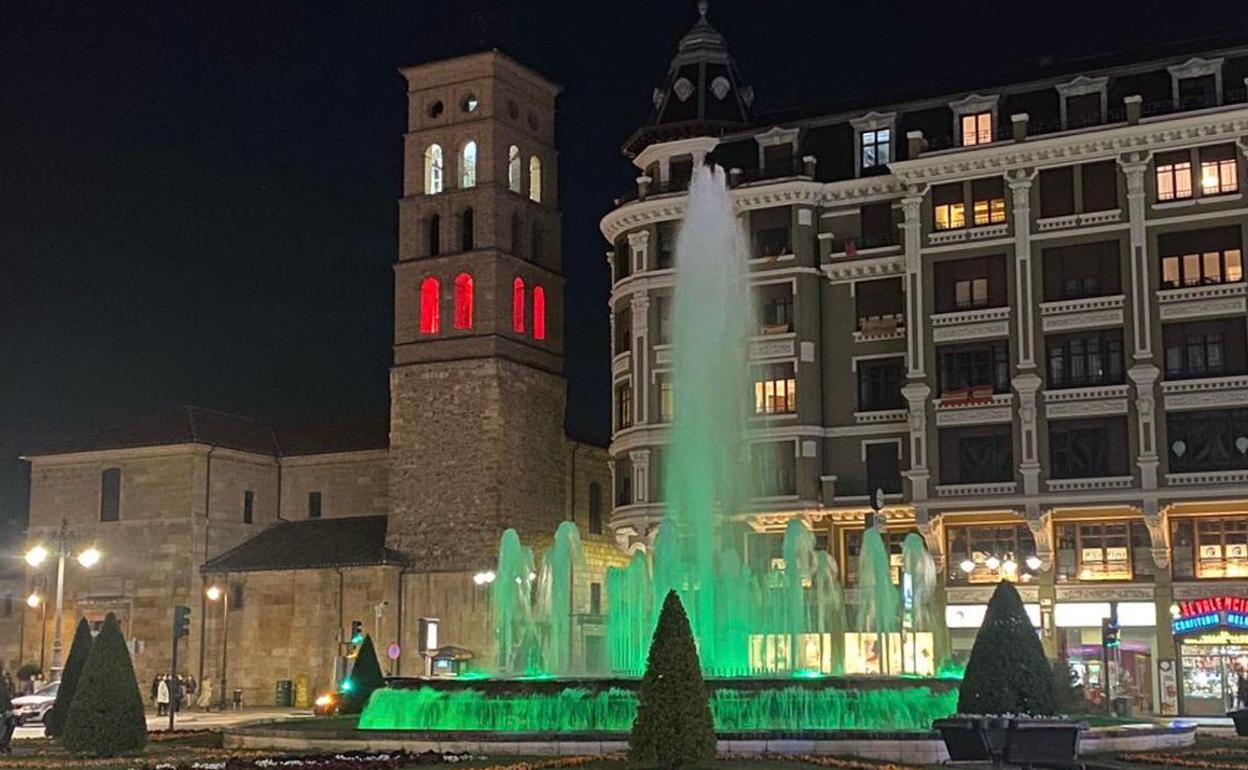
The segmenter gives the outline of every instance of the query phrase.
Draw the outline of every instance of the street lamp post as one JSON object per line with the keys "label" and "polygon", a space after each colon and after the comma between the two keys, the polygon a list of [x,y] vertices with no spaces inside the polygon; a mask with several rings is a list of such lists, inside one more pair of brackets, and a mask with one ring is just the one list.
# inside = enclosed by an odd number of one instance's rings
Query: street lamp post
{"label": "street lamp post", "polygon": [[[33,568],[40,567],[49,556],[55,555],[57,559],[56,601],[54,616],[54,636],[52,649],[51,674],[51,681],[59,681],[63,667],[62,622],[64,594],[65,562],[75,547],[74,536],[69,532],[66,520],[62,520],[61,526],[53,539],[51,550],[43,545],[35,545],[25,555],[26,563]],[[99,562],[101,554],[95,547],[88,547],[74,557],[83,568],[90,568]]]}
{"label": "street lamp post", "polygon": [[[39,593],[31,593],[27,598],[26,603],[28,607],[40,610],[40,651],[39,662],[41,672],[44,668],[45,658],[46,628],[46,613],[47,603]],[[25,624],[23,622],[23,637]]]}
{"label": "street lamp post", "polygon": [[221,601],[223,608],[222,639],[221,664],[219,675],[221,693],[220,694],[220,706],[223,712],[227,705],[226,686],[226,668],[228,660],[228,631],[229,609],[229,593],[228,582],[224,589],[214,584],[208,588],[206,594],[208,599],[214,602]]}

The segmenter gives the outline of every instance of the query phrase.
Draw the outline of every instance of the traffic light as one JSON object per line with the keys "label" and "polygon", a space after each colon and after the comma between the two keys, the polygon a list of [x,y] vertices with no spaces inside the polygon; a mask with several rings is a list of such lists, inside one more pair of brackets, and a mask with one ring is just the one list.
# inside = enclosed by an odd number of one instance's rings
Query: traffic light
{"label": "traffic light", "polygon": [[1115,619],[1105,618],[1102,624],[1102,630],[1103,644],[1106,649],[1113,649],[1119,647],[1121,630],[1119,625]]}
{"label": "traffic light", "polygon": [[358,645],[362,643],[364,638],[364,633],[361,620],[353,620],[351,623],[351,630],[349,640],[351,644]]}
{"label": "traffic light", "polygon": [[174,635],[175,639],[189,636],[190,630],[191,612],[191,608],[186,606],[175,606],[175,612],[173,626]]}

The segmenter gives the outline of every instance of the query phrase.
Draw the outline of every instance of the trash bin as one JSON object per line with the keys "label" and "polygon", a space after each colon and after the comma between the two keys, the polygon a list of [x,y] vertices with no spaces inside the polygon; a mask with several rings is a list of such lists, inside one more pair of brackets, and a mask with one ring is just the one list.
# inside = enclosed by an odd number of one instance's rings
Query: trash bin
{"label": "trash bin", "polygon": [[1112,710],[1114,715],[1118,717],[1131,717],[1131,705],[1130,698],[1126,696],[1119,696],[1112,699]]}
{"label": "trash bin", "polygon": [[275,705],[279,707],[289,707],[293,706],[293,685],[292,680],[286,679],[282,679],[276,681],[275,701]]}
{"label": "trash bin", "polygon": [[233,707],[236,709],[240,709],[242,703],[243,689],[233,689],[232,699]]}

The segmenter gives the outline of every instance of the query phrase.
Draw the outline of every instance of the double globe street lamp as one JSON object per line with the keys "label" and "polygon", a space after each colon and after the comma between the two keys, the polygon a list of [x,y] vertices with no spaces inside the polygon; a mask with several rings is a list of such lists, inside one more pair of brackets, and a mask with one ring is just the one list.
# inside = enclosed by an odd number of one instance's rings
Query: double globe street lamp
{"label": "double globe street lamp", "polygon": [[53,536],[49,545],[38,544],[29,549],[25,555],[25,561],[32,568],[39,569],[51,556],[57,559],[56,597],[54,617],[54,634],[50,675],[50,681],[59,681],[63,667],[62,644],[62,620],[64,597],[64,584],[66,559],[73,558],[81,566],[88,569],[98,564],[102,557],[101,552],[94,547],[88,547],[75,553],[76,545],[74,536],[68,531],[67,522],[63,520],[57,533]]}

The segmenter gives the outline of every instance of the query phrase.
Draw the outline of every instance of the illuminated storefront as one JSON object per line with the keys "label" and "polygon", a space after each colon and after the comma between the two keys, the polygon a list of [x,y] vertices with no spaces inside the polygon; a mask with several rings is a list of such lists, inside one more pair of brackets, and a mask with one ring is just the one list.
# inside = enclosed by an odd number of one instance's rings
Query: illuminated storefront
{"label": "illuminated storefront", "polygon": [[1173,609],[1174,616],[1171,625],[1179,649],[1180,663],[1180,684],[1182,712],[1188,715],[1221,715],[1234,707],[1239,677],[1248,675],[1248,597],[1216,596],[1179,602]]}
{"label": "illuminated storefront", "polygon": [[1156,607],[1153,601],[1117,601],[1116,606],[1120,643],[1115,653],[1106,656],[1103,642],[1102,623],[1113,615],[1114,609],[1110,602],[1059,602],[1055,606],[1054,621],[1058,634],[1059,656],[1067,661],[1083,685],[1085,699],[1097,706],[1105,706],[1108,697],[1126,697],[1134,713],[1146,713],[1154,710],[1157,686],[1154,662],[1156,645]]}

